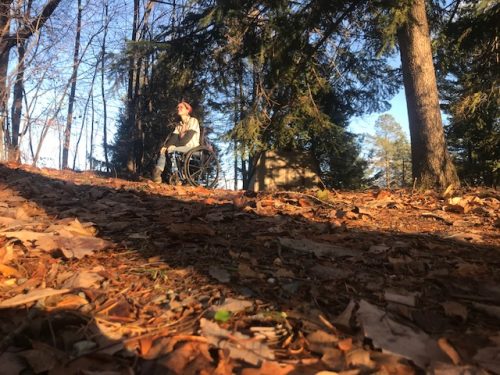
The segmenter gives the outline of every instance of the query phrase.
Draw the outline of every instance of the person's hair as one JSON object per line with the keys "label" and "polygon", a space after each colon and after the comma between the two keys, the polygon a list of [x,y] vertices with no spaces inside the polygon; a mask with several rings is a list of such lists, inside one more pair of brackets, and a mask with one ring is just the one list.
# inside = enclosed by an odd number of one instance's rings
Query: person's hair
{"label": "person's hair", "polygon": [[178,103],[177,107],[181,105],[185,107],[187,109],[189,114],[191,114],[192,110],[192,108],[190,104],[184,101],[180,101],[182,102]]}

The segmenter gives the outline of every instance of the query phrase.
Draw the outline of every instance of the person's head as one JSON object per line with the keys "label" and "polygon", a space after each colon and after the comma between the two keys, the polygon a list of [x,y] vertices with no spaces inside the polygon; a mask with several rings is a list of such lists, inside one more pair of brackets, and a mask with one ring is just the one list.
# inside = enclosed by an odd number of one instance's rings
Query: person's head
{"label": "person's head", "polygon": [[182,116],[183,115],[187,115],[191,114],[192,110],[192,108],[190,104],[184,101],[178,103],[177,108],[178,114]]}

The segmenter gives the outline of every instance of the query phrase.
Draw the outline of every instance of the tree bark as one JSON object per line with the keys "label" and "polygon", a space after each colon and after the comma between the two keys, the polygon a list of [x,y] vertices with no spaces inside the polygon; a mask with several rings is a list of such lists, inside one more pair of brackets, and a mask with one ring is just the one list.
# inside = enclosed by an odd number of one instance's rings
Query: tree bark
{"label": "tree bark", "polygon": [[408,21],[398,30],[398,40],[400,51],[410,130],[413,177],[417,179],[418,184],[425,188],[445,188],[451,184],[458,186],[459,181],[456,171],[446,147],[439,103],[435,72],[433,63],[430,37],[425,8],[425,0],[415,0],[411,7]]}
{"label": "tree bark", "polygon": [[109,5],[106,0],[105,7],[105,26],[103,39],[101,47],[101,92],[103,103],[103,142],[104,156],[106,168],[106,172],[110,172],[110,165],[108,155],[107,125],[107,104],[105,92],[105,78],[104,74],[105,70],[106,43],[109,24]]}
{"label": "tree bark", "polygon": [[12,107],[11,111],[12,125],[12,131],[8,157],[10,161],[20,162],[19,138],[20,134],[20,128],[22,112],[22,108],[24,87],[24,73],[25,65],[24,61],[25,55],[25,51],[24,42],[21,42],[18,48],[18,61],[17,74],[14,86]]}
{"label": "tree bark", "polygon": [[[7,115],[7,75],[9,55],[8,50],[4,51],[0,49],[0,159],[1,160],[5,160],[5,140],[9,135],[5,133],[5,127]],[[0,0],[0,48],[2,46],[4,38],[8,35],[10,28],[10,16],[9,18],[10,6],[13,0]]]}
{"label": "tree bark", "polygon": [[9,57],[10,50],[18,43],[22,43],[32,35],[36,31],[40,29],[56,9],[61,0],[48,0],[38,16],[34,17],[15,33],[10,34],[10,7],[13,0],[0,0],[0,159],[4,159],[4,139],[10,139],[10,134],[4,134],[5,130],[5,122],[7,115],[7,103],[8,99],[7,76]]}
{"label": "tree bark", "polygon": [[71,137],[71,132],[73,117],[73,111],[75,99],[77,79],[79,63],[80,39],[81,34],[82,12],[82,4],[81,0],[78,0],[77,7],[78,7],[77,20],[76,33],[74,49],[73,70],[71,80],[71,88],[69,98],[68,107],[68,111],[65,130],[64,135],[64,140],[62,162],[62,169],[68,169],[68,160]]}

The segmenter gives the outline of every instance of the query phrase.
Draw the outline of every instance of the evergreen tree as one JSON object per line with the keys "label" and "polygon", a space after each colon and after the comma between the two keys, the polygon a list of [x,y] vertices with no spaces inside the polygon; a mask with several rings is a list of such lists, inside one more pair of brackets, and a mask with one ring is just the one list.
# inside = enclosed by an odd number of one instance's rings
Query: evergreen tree
{"label": "evergreen tree", "polygon": [[455,1],[454,6],[447,12],[443,11],[438,25],[440,32],[437,42],[437,58],[439,70],[441,76],[440,85],[444,100],[443,108],[449,115],[449,123],[446,127],[447,136],[457,161],[458,171],[462,179],[471,184],[481,184],[492,185],[500,181],[500,98],[499,79],[500,75],[498,35],[499,31],[500,4],[495,1],[483,0],[481,1]]}
{"label": "evergreen tree", "polygon": [[400,124],[396,121],[392,115],[386,114],[379,116],[375,123],[375,136],[370,137],[370,142],[373,148],[372,156],[374,171],[376,176],[381,176],[375,181],[384,187],[401,186],[406,186],[411,180],[411,161],[410,146]]}

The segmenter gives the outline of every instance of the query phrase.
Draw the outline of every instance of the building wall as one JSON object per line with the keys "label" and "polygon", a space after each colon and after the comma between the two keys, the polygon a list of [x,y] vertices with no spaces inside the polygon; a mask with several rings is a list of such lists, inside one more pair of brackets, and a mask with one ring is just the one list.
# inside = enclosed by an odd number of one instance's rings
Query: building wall
{"label": "building wall", "polygon": [[290,190],[309,189],[314,187],[318,187],[321,183],[319,176],[319,170],[314,159],[310,154],[306,153],[275,151],[266,151],[261,156],[258,161],[253,175],[249,184],[249,190],[257,191],[270,190]]}

